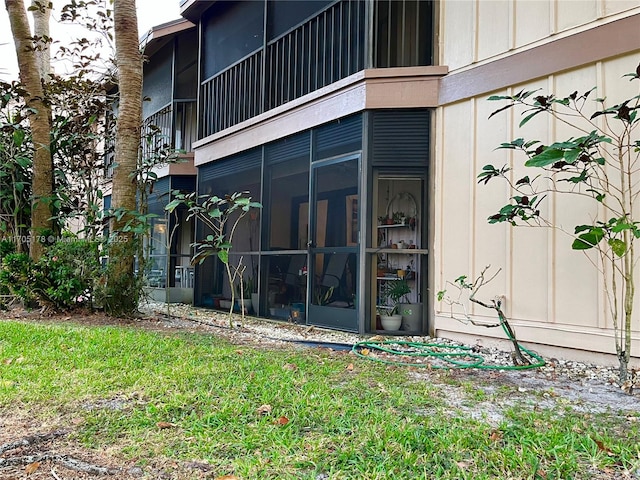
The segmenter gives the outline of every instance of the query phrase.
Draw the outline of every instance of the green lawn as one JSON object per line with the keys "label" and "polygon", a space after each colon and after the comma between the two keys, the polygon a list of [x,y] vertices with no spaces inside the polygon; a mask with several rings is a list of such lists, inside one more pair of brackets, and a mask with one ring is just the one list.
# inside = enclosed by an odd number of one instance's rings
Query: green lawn
{"label": "green lawn", "polygon": [[[486,395],[474,385],[443,373],[430,375],[433,381],[415,381],[406,368],[390,367],[348,355],[313,349],[267,349],[233,345],[207,334],[165,334],[130,328],[41,325],[5,321],[0,323],[0,415],[5,416],[19,408],[43,419],[75,419],[73,438],[87,449],[108,449],[126,462],[134,461],[144,468],[163,458],[181,465],[194,460],[212,465],[213,478],[230,473],[242,479],[331,479],[501,478],[527,479],[608,478],[609,474],[640,470],[640,413],[587,414],[574,411],[568,401],[552,409],[533,407],[535,402],[520,402],[507,407],[500,425],[472,419],[450,408],[442,384],[457,386],[469,406],[479,401],[501,402],[510,397],[516,387],[501,387]],[[258,410],[266,404],[272,409],[263,414]]]}

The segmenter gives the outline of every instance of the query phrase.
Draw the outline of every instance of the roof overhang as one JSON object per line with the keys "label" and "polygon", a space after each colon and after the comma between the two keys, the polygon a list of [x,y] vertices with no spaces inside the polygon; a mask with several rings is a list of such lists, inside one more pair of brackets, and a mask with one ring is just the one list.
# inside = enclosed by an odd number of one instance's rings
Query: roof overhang
{"label": "roof overhang", "polygon": [[181,18],[163,24],[152,27],[147,33],[143,35],[140,41],[140,48],[147,56],[151,56],[165,44],[167,40],[179,33],[195,28],[195,24],[190,21],[183,18]]}
{"label": "roof overhang", "polygon": [[217,1],[215,0],[180,0],[180,13],[183,17],[192,21],[197,22],[203,13]]}

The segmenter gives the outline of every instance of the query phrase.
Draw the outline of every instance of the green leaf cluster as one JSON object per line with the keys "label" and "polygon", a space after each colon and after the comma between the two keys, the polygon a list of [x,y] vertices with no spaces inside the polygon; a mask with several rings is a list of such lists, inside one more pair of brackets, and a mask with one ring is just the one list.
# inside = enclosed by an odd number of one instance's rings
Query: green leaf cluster
{"label": "green leaf cluster", "polygon": [[612,251],[617,257],[622,257],[626,254],[629,247],[629,243],[625,238],[623,232],[629,232],[634,239],[640,238],[640,222],[631,222],[625,217],[613,218],[606,222],[596,222],[595,225],[582,225],[576,226],[574,232],[576,237],[572,244],[573,250],[588,250],[599,246],[602,241],[605,241]]}
{"label": "green leaf cluster", "polygon": [[203,222],[209,229],[211,233],[207,234],[204,240],[196,241],[193,245],[195,249],[195,253],[192,259],[193,264],[201,264],[213,254],[226,265],[229,261],[229,252],[232,247],[232,238],[239,220],[252,209],[262,208],[261,204],[252,200],[248,192],[235,192],[219,197],[215,195],[198,195],[194,193],[185,193],[178,191],[172,192],[173,200],[166,205],[165,210],[171,213],[181,206],[185,206],[187,210],[187,220],[196,218]]}
{"label": "green leaf cluster", "polygon": [[21,299],[27,305],[37,304],[60,311],[91,305],[95,286],[101,274],[98,252],[98,243],[94,242],[67,238],[48,247],[41,258],[35,263],[26,253],[9,253],[4,256],[0,270],[0,287]]}

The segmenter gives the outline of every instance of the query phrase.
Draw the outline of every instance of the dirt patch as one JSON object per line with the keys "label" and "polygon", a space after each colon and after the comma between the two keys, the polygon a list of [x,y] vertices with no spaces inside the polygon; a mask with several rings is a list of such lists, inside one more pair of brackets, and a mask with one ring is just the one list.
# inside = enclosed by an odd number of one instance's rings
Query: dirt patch
{"label": "dirt patch", "polygon": [[593,414],[611,413],[626,417],[629,422],[640,422],[640,400],[637,395],[626,394],[620,388],[608,383],[592,379],[573,380],[560,375],[551,380],[544,373],[530,370],[522,371],[498,371],[456,370],[444,373],[437,373],[426,371],[411,372],[411,376],[416,380],[438,385],[438,390],[454,415],[487,422],[493,426],[498,426],[505,418],[505,410],[515,406],[521,409],[540,410],[551,410],[559,414],[569,405],[572,411]]}
{"label": "dirt patch", "polygon": [[139,480],[143,479],[166,480],[191,480],[213,478],[212,467],[202,462],[189,461],[181,462],[164,459],[159,459],[142,467],[133,462],[126,462],[108,450],[100,450],[85,448],[79,441],[74,431],[81,426],[67,418],[59,418],[43,423],[35,423],[33,418],[16,412],[0,412],[0,480],[15,480],[19,479],[38,480],[94,480],[100,478],[119,480]]}
{"label": "dirt patch", "polygon": [[128,473],[125,466],[105,452],[91,451],[79,445],[68,425],[62,425],[57,422],[37,423],[31,418],[12,412],[3,412],[0,416],[0,479],[70,479],[85,480],[107,475],[126,480],[136,477]]}

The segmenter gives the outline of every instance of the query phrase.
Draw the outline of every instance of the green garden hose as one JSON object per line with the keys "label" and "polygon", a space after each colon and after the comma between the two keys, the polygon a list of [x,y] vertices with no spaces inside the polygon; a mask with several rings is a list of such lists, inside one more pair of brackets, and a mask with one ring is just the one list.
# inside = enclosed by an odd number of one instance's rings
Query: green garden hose
{"label": "green garden hose", "polygon": [[[384,341],[364,341],[356,343],[351,350],[358,356],[386,364],[439,369],[446,369],[457,368],[462,369],[471,368],[501,370],[521,370],[537,368],[544,366],[545,362],[541,356],[529,350],[518,343],[519,349],[530,358],[530,363],[525,365],[493,365],[484,363],[484,357],[473,349],[473,347],[456,345],[448,345],[440,343],[429,343],[389,340]],[[396,356],[426,358],[428,361],[418,363],[384,358],[376,355],[370,355],[373,350]],[[503,325],[506,334],[513,341],[512,337]],[[439,361],[441,364],[434,363]]]}

